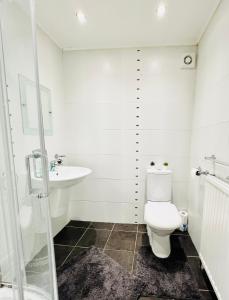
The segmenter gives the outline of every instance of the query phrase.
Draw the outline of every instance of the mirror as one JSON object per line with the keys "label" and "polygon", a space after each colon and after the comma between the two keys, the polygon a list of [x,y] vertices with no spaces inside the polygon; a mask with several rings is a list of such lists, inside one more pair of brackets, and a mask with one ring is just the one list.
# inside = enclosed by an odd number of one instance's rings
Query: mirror
{"label": "mirror", "polygon": [[[35,82],[27,78],[20,74],[19,75],[20,98],[21,104],[22,119],[23,127],[23,133],[26,135],[34,135],[38,134],[38,130],[37,125],[38,123],[37,116],[36,87]],[[53,135],[52,117],[51,96],[51,91],[47,87],[40,85],[41,98],[43,114],[44,130],[45,135]]]}

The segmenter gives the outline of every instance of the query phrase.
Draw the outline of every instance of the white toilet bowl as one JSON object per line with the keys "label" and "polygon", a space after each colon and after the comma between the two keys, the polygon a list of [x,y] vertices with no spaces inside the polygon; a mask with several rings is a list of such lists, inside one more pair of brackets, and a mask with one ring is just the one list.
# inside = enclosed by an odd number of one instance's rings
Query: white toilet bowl
{"label": "white toilet bowl", "polygon": [[147,230],[151,247],[153,252],[157,257],[162,258],[167,258],[170,254],[171,250],[170,239],[170,234],[176,229],[180,227],[181,223],[181,218],[177,209],[175,205],[170,202],[154,202],[148,201],[145,206],[144,218],[147,225]]}

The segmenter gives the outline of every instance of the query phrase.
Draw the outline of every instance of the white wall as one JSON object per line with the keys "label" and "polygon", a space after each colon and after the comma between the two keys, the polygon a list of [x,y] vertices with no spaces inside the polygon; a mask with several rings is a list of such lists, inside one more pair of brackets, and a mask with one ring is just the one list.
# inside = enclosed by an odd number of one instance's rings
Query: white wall
{"label": "white wall", "polygon": [[53,130],[53,134],[45,136],[46,147],[48,152],[49,159],[53,160],[56,153],[61,154],[62,148],[62,141],[60,137],[64,135],[63,127],[63,123],[64,105],[63,101],[64,95],[63,70],[63,55],[62,51],[43,31],[39,29],[38,32],[38,41],[37,39],[38,47],[39,70],[40,80],[40,84],[46,86],[51,90],[52,110]]}
{"label": "white wall", "polygon": [[128,222],[143,222],[143,212],[145,197],[145,171],[152,160],[159,164],[167,160],[174,172],[173,181],[173,200],[179,208],[187,208],[187,195],[190,152],[190,136],[195,76],[195,70],[181,70],[181,58],[183,53],[195,51],[195,47],[169,47],[167,48],[150,48],[64,52],[65,109],[66,125],[65,137],[63,141],[69,164],[91,167],[93,174],[87,179],[70,190],[70,218],[75,219],[81,219],[99,221]]}
{"label": "white wall", "polygon": [[[212,167],[210,163],[204,161],[204,157],[215,154],[218,159],[224,161],[229,162],[229,54],[229,41],[228,37],[229,19],[229,2],[225,0],[221,4],[217,11],[199,45],[198,64],[197,80],[195,100],[193,122],[191,154],[191,167],[194,168],[200,166],[211,171]],[[199,248],[204,186],[204,178],[192,178],[190,184],[190,198],[189,207],[190,221],[189,230],[196,247]],[[216,170],[218,175],[224,177],[229,175],[229,169],[217,166]]]}

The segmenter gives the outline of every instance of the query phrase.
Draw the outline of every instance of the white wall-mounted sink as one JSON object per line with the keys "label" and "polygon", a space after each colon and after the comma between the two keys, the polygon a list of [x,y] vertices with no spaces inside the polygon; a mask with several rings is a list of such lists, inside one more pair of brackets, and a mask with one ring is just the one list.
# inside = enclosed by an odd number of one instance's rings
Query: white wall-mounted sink
{"label": "white wall-mounted sink", "polygon": [[[68,214],[69,197],[69,193],[72,192],[66,188],[73,186],[78,183],[82,181],[85,177],[92,173],[92,170],[88,168],[71,166],[56,166],[54,171],[49,171],[49,191],[50,189],[49,197],[51,213],[51,218],[58,218]],[[33,182],[33,186],[38,188],[41,183],[41,178],[37,178],[32,175]],[[38,230],[42,230],[42,225],[41,223]]]}
{"label": "white wall-mounted sink", "polygon": [[50,188],[62,188],[69,187],[76,184],[82,180],[85,177],[92,173],[92,170],[88,168],[71,166],[59,166],[58,168],[57,166],[55,171],[50,171],[49,174],[49,184]]}
{"label": "white wall-mounted sink", "polygon": [[[92,170],[88,168],[71,166],[57,166],[54,171],[49,171],[49,187],[52,189],[60,189],[69,187],[76,184],[81,181],[81,180],[87,176],[92,173]],[[40,180],[42,179],[33,177],[34,182],[35,181],[42,181]]]}

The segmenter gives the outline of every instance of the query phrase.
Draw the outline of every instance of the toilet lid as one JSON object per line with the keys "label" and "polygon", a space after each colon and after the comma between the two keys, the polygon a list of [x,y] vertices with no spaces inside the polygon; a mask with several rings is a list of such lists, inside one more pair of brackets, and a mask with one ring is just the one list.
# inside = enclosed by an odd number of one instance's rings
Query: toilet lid
{"label": "toilet lid", "polygon": [[145,222],[149,225],[157,229],[165,230],[168,229],[174,229],[178,228],[181,224],[181,218],[177,209],[175,205],[169,202],[148,202],[145,206],[145,215],[144,213]]}

